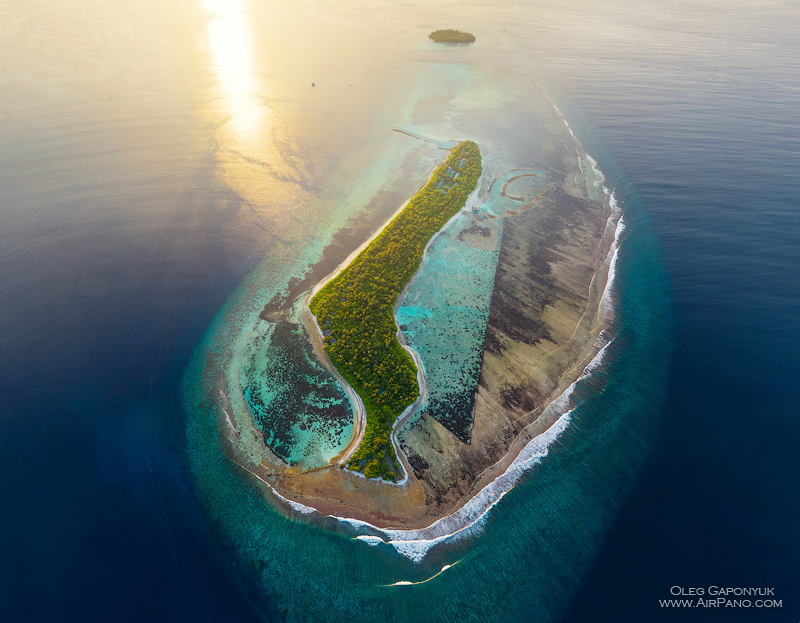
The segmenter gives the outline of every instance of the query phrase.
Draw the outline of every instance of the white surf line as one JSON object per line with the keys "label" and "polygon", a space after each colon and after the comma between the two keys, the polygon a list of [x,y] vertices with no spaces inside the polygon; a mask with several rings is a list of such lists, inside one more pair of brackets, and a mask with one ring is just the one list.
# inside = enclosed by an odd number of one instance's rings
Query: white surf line
{"label": "white surf line", "polygon": [[276,490],[274,486],[259,475],[233,459],[229,458],[232,462],[267,486],[272,492],[273,494],[293,509],[304,515],[310,514],[318,511],[315,508],[304,505],[289,499],[283,496]]}
{"label": "white surf line", "polygon": [[[221,404],[217,403],[218,405],[225,415],[227,423],[233,433],[235,433],[238,437],[239,432],[236,428],[229,414],[225,408]],[[219,391],[220,395],[223,400],[228,400],[221,388]]]}
{"label": "white surf line", "polygon": [[[610,299],[606,299],[607,294],[610,294],[610,284],[613,280],[614,273],[609,271],[603,293],[600,297],[597,309],[599,322],[606,321],[609,311]],[[593,275],[588,288],[588,297],[591,298],[591,294],[595,281],[600,273],[600,269],[612,260],[616,252],[619,233],[619,225],[622,215],[616,225],[615,239],[610,245],[601,265]],[[603,235],[597,248],[601,248],[609,227],[613,224],[613,220],[621,211],[618,207],[612,191],[609,201],[611,212],[607,220]],[[570,343],[577,333],[584,319],[591,311],[588,306],[578,321],[572,334],[565,344],[550,351],[545,355],[549,356],[560,351]],[[526,378],[530,378],[540,364],[532,363]],[[530,414],[526,414],[511,422],[510,426]],[[509,427],[507,425],[501,432]],[[604,192],[608,190],[604,187]],[[597,341],[594,346],[597,347]]]}
{"label": "white surf line", "polygon": [[449,569],[453,567],[462,560],[459,560],[454,563],[450,564],[444,565],[440,571],[431,577],[425,580],[418,582],[404,581],[400,581],[387,585],[383,585],[384,587],[403,586],[408,586],[424,584],[436,578]]}
{"label": "white surf line", "polygon": [[605,176],[597,166],[598,162],[591,157],[587,152],[586,157],[588,159],[595,174],[594,186],[598,187],[602,185],[605,180]]}
{"label": "white surf line", "polygon": [[562,121],[573,141],[578,161],[578,167],[585,180],[588,184],[588,178],[583,166],[582,155],[587,158],[594,172],[597,177],[594,182],[594,186],[600,186],[605,180],[604,174],[596,167],[597,161],[592,158],[586,151],[575,134],[565,116],[557,106],[542,86],[532,77],[521,72],[517,72],[529,79],[536,88],[551,107],[556,114]]}
{"label": "white surf line", "polygon": [[[616,265],[618,257],[620,235],[625,230],[624,217],[615,196],[615,189],[609,193],[607,188],[602,186],[604,193],[609,199],[609,206],[612,211],[610,219],[616,214],[620,215],[617,224],[614,239],[605,260],[609,265],[606,283],[600,302],[600,307],[603,311],[606,321],[613,311],[613,303],[611,299],[611,294],[616,275]],[[597,165],[597,161],[587,153],[571,128],[565,116],[539,84],[534,79],[533,81],[537,88],[564,124],[573,140],[578,158],[579,167],[586,178],[582,163],[581,152],[588,159],[596,176],[594,186],[601,186],[605,180],[605,176]]]}
{"label": "white surf line", "polygon": [[[607,281],[601,299],[600,304],[606,316],[612,313],[613,309],[613,302],[611,299],[611,295],[616,276],[616,267],[620,243],[620,236],[626,227],[624,221],[624,215],[621,215],[617,223],[611,250],[610,251],[610,257]],[[614,213],[620,213],[621,209],[615,197],[615,191],[612,191],[609,197],[609,203]]]}
{"label": "white surf line", "polygon": [[584,169],[583,160],[582,156],[585,156],[588,160],[592,169],[595,174],[594,187],[600,186],[605,180],[605,176],[597,166],[597,161],[588,154],[575,134],[565,116],[555,104],[539,83],[531,78],[530,79],[561,120],[572,138],[578,162],[578,167],[586,182],[588,183],[587,173]]}
{"label": "white surf line", "polygon": [[[548,430],[531,440],[503,473],[483,488],[460,509],[450,515],[439,520],[427,528],[414,530],[396,529],[381,529],[364,522],[350,522],[345,518],[335,517],[339,520],[350,523],[357,527],[368,526],[389,538],[385,543],[394,547],[397,552],[416,563],[420,563],[430,549],[440,543],[457,541],[481,532],[491,510],[513,487],[525,471],[540,462],[548,453],[548,448],[560,435],[569,423],[571,409],[560,417]],[[373,546],[378,544],[373,537],[368,540],[363,534],[355,539],[364,541]],[[572,392],[572,386],[559,398],[566,398],[565,403]]]}

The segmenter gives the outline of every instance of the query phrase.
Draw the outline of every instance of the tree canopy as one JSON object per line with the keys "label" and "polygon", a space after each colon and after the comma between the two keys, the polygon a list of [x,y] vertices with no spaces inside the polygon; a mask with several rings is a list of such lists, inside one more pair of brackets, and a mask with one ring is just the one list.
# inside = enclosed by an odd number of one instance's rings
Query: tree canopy
{"label": "tree canopy", "polygon": [[464,206],[467,198],[474,189],[482,170],[480,151],[473,141],[465,141],[454,147],[445,162],[438,166],[430,180],[409,202],[399,215],[344,269],[312,298],[309,306],[323,333],[325,351],[342,376],[360,396],[365,406],[367,420],[363,440],[348,462],[348,466],[370,478],[381,477],[393,481],[399,468],[390,438],[393,422],[419,395],[416,367],[413,360],[397,339],[393,310],[396,299],[418,268],[426,245],[433,235]]}
{"label": "tree canopy", "polygon": [[429,35],[429,38],[438,43],[473,43],[476,39],[474,35],[468,32],[450,29],[444,29],[442,30],[436,30]]}

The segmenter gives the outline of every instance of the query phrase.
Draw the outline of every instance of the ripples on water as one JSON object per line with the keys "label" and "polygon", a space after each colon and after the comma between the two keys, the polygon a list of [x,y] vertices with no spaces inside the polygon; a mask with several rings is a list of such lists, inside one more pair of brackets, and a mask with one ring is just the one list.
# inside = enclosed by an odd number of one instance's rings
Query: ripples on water
{"label": "ripples on water", "polygon": [[[0,544],[0,608],[10,620],[246,620],[250,618],[400,620],[547,620],[555,617],[574,594],[653,437],[665,361],[652,355],[668,351],[669,319],[658,305],[666,299],[651,222],[670,275],[676,317],[672,368],[659,440],[649,467],[613,529],[571,616],[578,622],[609,612],[619,620],[655,617],[653,604],[671,584],[691,581],[778,586],[788,614],[797,576],[799,510],[783,493],[796,490],[796,397],[787,389],[797,374],[798,263],[798,14],[790,4],[713,3],[673,5],[587,2],[458,6],[459,26],[476,31],[485,54],[538,77],[626,202],[626,252],[621,253],[617,338],[607,352],[609,366],[590,380],[570,426],[542,464],[494,508],[484,532],[416,565],[381,546],[373,548],[267,508],[249,479],[221,454],[212,455],[193,485],[184,482],[183,419],[176,389],[191,351],[221,305],[265,254],[276,259],[258,278],[289,274],[295,248],[319,249],[321,230],[338,228],[334,207],[314,202],[352,182],[331,175],[338,168],[365,172],[364,188],[376,160],[363,119],[393,120],[392,89],[403,91],[408,50],[429,53],[426,32],[452,20],[453,8],[338,5],[330,12],[301,3],[281,11],[249,4],[87,2],[79,6],[14,2],[1,8],[0,162],[0,356],[4,401],[0,432],[4,508]],[[229,496],[197,503],[192,492],[206,477]],[[305,44],[337,32],[336,54]],[[386,583],[423,581],[458,560],[458,564],[425,585],[386,587]],[[201,430],[210,448],[217,430]],[[724,613],[727,622],[750,613]],[[418,172],[430,155],[418,154]]]}

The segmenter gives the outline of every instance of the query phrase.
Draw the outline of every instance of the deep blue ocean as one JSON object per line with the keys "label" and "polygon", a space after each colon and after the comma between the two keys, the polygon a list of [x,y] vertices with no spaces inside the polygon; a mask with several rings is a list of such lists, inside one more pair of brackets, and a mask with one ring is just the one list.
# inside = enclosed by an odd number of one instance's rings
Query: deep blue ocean
{"label": "deep blue ocean", "polygon": [[[410,597],[365,590],[363,602],[347,603],[348,583],[326,584],[321,569],[394,565],[412,574],[413,566],[372,551],[332,560],[344,546],[322,529],[272,513],[265,535],[275,559],[255,570],[200,495],[186,458],[186,418],[182,383],[192,354],[220,308],[266,253],[275,252],[285,231],[279,214],[255,223],[253,203],[218,178],[214,126],[197,112],[216,105],[200,88],[211,80],[195,59],[205,24],[189,0],[154,11],[143,5],[90,2],[68,10],[54,2],[14,3],[0,9],[0,457],[0,621],[227,621],[300,620],[327,605],[313,599],[318,591],[354,620],[546,621],[800,621],[800,393],[800,37],[800,6],[791,2],[550,2],[501,5],[509,29],[495,28],[518,59],[508,64],[531,68],[624,200],[627,247],[620,251],[618,337],[599,397],[587,397],[584,410],[547,460],[497,506],[484,533],[458,546],[465,563]],[[780,609],[660,607],[673,588],[711,587],[773,587]],[[572,507],[548,493],[556,487],[584,494],[590,513],[572,496]],[[617,417],[633,394],[652,397],[648,407]],[[287,570],[266,586],[258,578],[279,567]],[[481,37],[480,22],[468,23]]]}

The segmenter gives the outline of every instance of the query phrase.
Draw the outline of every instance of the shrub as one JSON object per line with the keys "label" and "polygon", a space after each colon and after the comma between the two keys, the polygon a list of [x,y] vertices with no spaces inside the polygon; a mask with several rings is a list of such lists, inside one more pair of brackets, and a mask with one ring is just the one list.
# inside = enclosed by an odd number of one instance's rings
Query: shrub
{"label": "shrub", "polygon": [[363,471],[364,475],[368,478],[375,478],[379,476],[381,472],[380,464],[378,459],[373,459],[367,463]]}
{"label": "shrub", "polygon": [[473,43],[476,39],[473,34],[464,31],[449,29],[433,31],[429,36],[429,38],[438,43]]}

